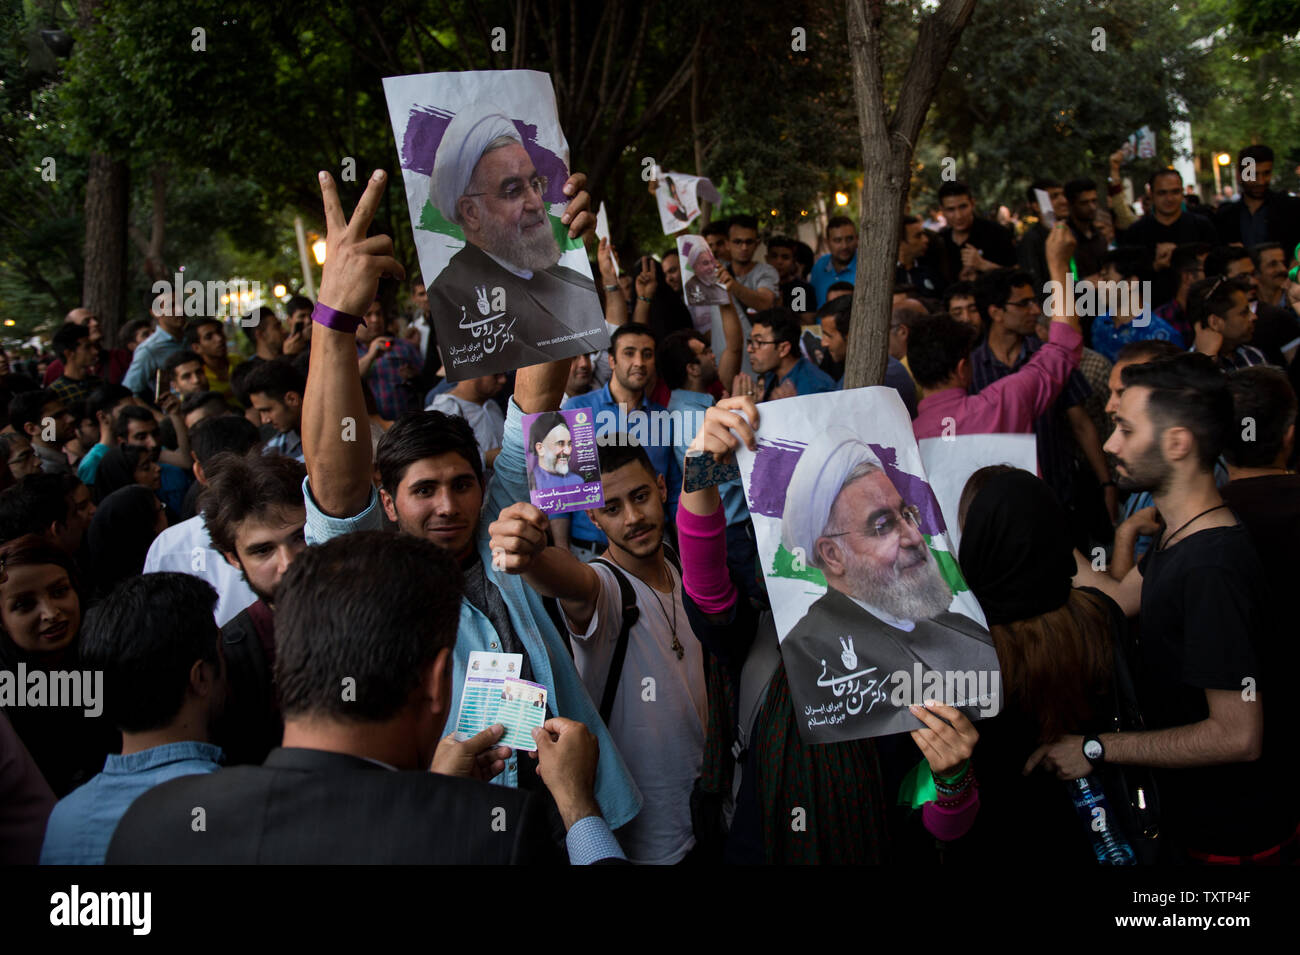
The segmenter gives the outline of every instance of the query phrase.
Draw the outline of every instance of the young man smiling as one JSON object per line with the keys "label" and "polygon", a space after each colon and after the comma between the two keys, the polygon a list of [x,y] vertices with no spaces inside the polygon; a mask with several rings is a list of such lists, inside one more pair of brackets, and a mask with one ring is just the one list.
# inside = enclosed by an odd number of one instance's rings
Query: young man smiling
{"label": "young man smiling", "polygon": [[[632,863],[676,864],[695,846],[691,822],[691,792],[702,765],[708,705],[704,650],[687,621],[680,573],[666,557],[664,545],[667,487],[644,451],[628,435],[620,434],[615,442],[600,447],[604,506],[586,513],[609,541],[599,558],[585,565],[566,549],[548,544],[548,518],[532,504],[522,502],[502,510],[490,529],[492,549],[510,573],[517,574],[538,593],[558,599],[573,645],[576,664],[591,698],[602,700],[610,731],[646,801],[638,817],[618,832],[620,842]],[[616,651],[624,615],[619,576],[631,584],[639,612],[628,633],[624,658]],[[643,695],[649,679],[654,689],[654,706],[647,706]],[[617,681],[612,700],[609,680]]]}
{"label": "young man smiling", "polygon": [[[424,538],[455,557],[464,575],[465,597],[460,602],[457,634],[450,663],[451,698],[442,714],[455,720],[471,651],[518,653],[524,658],[520,676],[546,686],[551,711],[585,724],[598,739],[601,752],[594,785],[602,811],[612,828],[626,824],[640,809],[640,797],[539,595],[493,567],[482,511],[493,514],[528,496],[521,422],[524,414],[555,408],[568,373],[568,361],[519,369],[492,481],[485,485],[477,442],[465,420],[431,412],[412,412],[400,418],[382,438],[373,464],[369,441],[358,440],[354,429],[367,418],[356,353],[356,330],[375,295],[381,275],[405,276],[388,236],[365,237],[388,180],[382,170],[372,176],[350,222],[345,217],[333,178],[323,171],[319,176],[325,207],[328,251],[311,338],[311,370],[304,399],[303,440],[308,476],[302,487],[306,512],[305,539],[310,546],[354,531],[380,529],[385,513],[401,533]],[[572,198],[562,219],[574,238],[595,226],[581,174],[567,180],[563,192]],[[534,786],[529,761],[511,758],[500,780],[508,785]],[[378,465],[382,493],[373,487],[374,462]]]}

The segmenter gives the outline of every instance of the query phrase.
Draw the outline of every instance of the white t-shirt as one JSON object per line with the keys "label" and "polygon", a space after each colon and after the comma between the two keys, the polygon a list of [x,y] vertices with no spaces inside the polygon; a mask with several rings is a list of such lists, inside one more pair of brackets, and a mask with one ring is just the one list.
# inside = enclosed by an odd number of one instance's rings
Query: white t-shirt
{"label": "white t-shirt", "polygon": [[143,568],[143,573],[166,572],[187,573],[205,580],[217,591],[218,599],[214,614],[220,628],[258,599],[245,580],[240,570],[230,565],[222,554],[213,547],[201,513],[164,530],[151,544]]}
{"label": "white t-shirt", "polygon": [[[640,864],[676,864],[695,846],[689,805],[693,786],[701,771],[708,714],[703,648],[691,630],[682,601],[681,576],[666,562],[675,585],[672,595],[659,594],[634,576],[625,573],[636,593],[640,615],[630,632],[621,681],[608,728],[645,800],[640,813],[616,834],[630,861]],[[594,702],[600,704],[623,615],[617,580],[606,566],[590,564],[602,581],[596,611],[585,634],[574,633],[569,620],[577,669]],[[685,653],[680,661],[672,648],[673,636],[670,624],[675,609],[677,638]]]}
{"label": "white t-shirt", "polygon": [[489,399],[481,405],[460,398],[449,392],[444,392],[435,397],[427,410],[435,410],[451,416],[460,416],[469,424],[474,434],[485,463],[487,451],[501,447],[505,422],[504,414],[495,400]]}

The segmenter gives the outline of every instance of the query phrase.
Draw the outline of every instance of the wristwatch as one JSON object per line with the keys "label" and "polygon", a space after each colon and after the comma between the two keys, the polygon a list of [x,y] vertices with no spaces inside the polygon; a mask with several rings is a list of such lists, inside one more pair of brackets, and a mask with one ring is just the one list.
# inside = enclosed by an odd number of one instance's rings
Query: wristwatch
{"label": "wristwatch", "polygon": [[1105,749],[1099,738],[1095,736],[1084,737],[1082,748],[1083,754],[1091,766],[1095,766],[1103,761],[1105,756]]}

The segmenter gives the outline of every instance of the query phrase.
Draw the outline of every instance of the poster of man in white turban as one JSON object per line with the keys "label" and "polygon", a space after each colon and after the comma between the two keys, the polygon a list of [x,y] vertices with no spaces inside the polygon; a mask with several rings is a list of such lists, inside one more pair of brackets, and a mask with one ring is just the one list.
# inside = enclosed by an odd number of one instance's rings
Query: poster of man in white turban
{"label": "poster of man in white turban", "polygon": [[384,86],[397,145],[422,275],[427,279],[429,304],[447,378],[455,382],[608,348],[608,333],[582,241],[569,238],[560,217],[568,200],[562,191],[568,176],[568,144],[559,125],[550,76],[523,70],[425,74],[384,79]]}
{"label": "poster of man in white turban", "polygon": [[712,255],[707,242],[702,236],[694,235],[677,236],[676,242],[682,275],[683,296],[687,305],[693,306],[725,304],[731,300],[729,294],[718,280],[719,266]]}
{"label": "poster of man in white turban", "polygon": [[834,742],[906,732],[924,726],[908,707],[936,698],[959,708],[972,719],[995,715],[1000,706],[1000,670],[982,612],[961,575],[939,504],[925,476],[907,411],[895,390],[879,387],[792,398],[763,404],[756,453],[742,448],[738,455],[801,737],[807,743]]}

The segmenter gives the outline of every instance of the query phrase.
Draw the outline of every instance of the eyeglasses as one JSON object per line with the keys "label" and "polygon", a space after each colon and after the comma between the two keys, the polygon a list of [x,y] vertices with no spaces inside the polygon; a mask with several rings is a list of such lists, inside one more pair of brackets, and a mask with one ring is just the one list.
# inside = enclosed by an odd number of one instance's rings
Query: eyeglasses
{"label": "eyeglasses", "polygon": [[776,344],[775,340],[764,340],[751,337],[746,340],[747,346],[752,348]]}
{"label": "eyeglasses", "polygon": [[1035,306],[1038,302],[1037,297],[1031,296],[1023,299],[1010,301],[1006,302],[1004,307],[1009,306],[1014,306],[1020,308],[1028,308],[1031,304]]}
{"label": "eyeglasses", "polygon": [[519,181],[512,181],[502,191],[495,193],[483,192],[463,194],[470,197],[474,196],[493,195],[500,200],[512,203],[522,201],[526,196],[529,190],[535,190],[539,198],[543,198],[550,181],[547,176],[535,176],[526,183]]}
{"label": "eyeglasses", "polygon": [[842,532],[823,534],[822,537],[833,537],[844,536],[851,533],[862,533],[866,536],[881,538],[889,537],[901,528],[900,519],[915,529],[920,528],[921,516],[919,507],[912,505],[903,505],[898,512],[891,512],[880,516],[864,530],[855,528]]}

